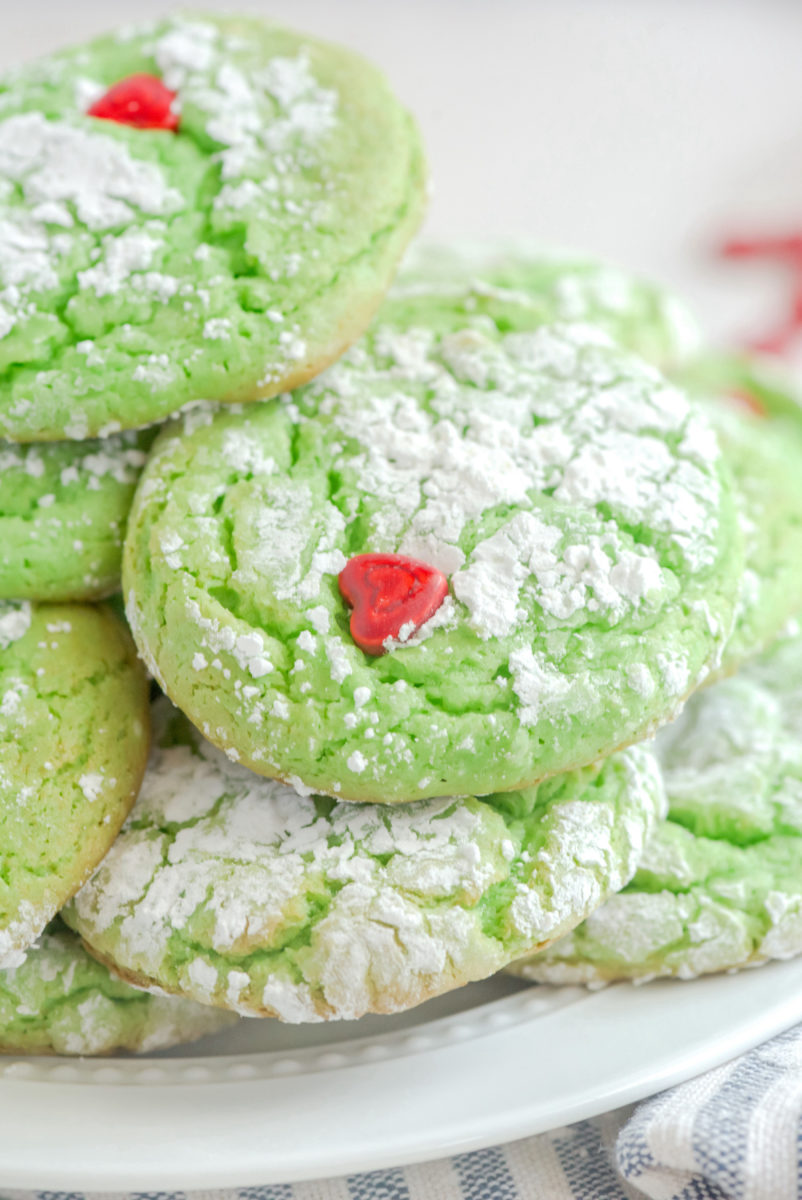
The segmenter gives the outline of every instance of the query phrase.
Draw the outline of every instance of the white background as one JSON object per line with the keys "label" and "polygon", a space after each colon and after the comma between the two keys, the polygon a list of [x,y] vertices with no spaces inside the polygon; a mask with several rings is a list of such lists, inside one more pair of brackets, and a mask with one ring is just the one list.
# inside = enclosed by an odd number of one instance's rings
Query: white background
{"label": "white background", "polygon": [[[435,184],[427,230],[435,235],[524,232],[548,243],[598,253],[674,286],[691,298],[711,333],[722,337],[769,324],[784,295],[782,275],[773,267],[720,266],[710,250],[719,235],[736,227],[770,228],[802,219],[802,92],[800,66],[802,2],[775,0],[398,0],[239,0],[235,8],[258,12],[317,35],[346,42],[380,63],[422,124]],[[0,66],[76,41],[121,22],[164,12],[172,6],[155,0],[0,0]]]}

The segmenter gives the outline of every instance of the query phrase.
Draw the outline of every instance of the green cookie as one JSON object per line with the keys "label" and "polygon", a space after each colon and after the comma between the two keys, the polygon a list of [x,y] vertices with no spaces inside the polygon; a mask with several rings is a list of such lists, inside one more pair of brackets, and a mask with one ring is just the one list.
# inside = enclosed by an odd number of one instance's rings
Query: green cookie
{"label": "green cookie", "polygon": [[[393,296],[400,300],[432,285],[440,290],[445,308],[458,303],[465,314],[501,313],[512,328],[531,327],[556,319],[586,320],[600,326],[618,342],[672,372],[676,382],[689,388],[707,403],[707,413],[718,434],[725,460],[735,479],[747,557],[735,629],[724,656],[721,671],[728,674],[741,660],[760,651],[775,637],[787,619],[802,608],[802,412],[786,380],[773,379],[764,367],[747,360],[699,353],[699,333],[693,317],[676,298],[609,265],[564,255],[548,255],[520,238],[508,243],[416,243],[408,254]],[[734,408],[735,394],[751,396],[762,410],[762,421],[746,404]]]}
{"label": "green cookie", "polygon": [[768,645],[789,619],[802,609],[802,408],[793,395],[789,382],[774,377],[759,364],[740,359],[709,356],[687,367],[682,378],[708,400],[707,410],[718,434],[722,450],[735,479],[745,545],[747,569],[744,576],[734,632],[723,657],[722,672],[727,672]]}
{"label": "green cookie", "polygon": [[448,311],[459,305],[466,314],[480,314],[489,307],[493,320],[501,320],[506,306],[512,311],[512,326],[520,329],[524,311],[531,325],[560,321],[589,322],[599,326],[618,342],[665,370],[680,366],[698,352],[701,331],[692,313],[677,297],[654,284],[631,275],[612,264],[564,252],[549,252],[533,241],[519,237],[514,239],[412,243],[390,296],[398,300],[423,292],[440,294]]}
{"label": "green cookie", "polygon": [[[419,222],[423,209],[424,169],[418,130],[377,71],[351,52],[253,18],[203,16],[196,19],[173,17],[119,32],[8,72],[0,80],[0,434],[16,441],[86,438],[153,423],[196,399],[245,400],[275,394],[316,374],[364,330],[390,281],[397,261]],[[87,114],[111,85],[144,72],[175,93],[179,129],[140,128]]]}
{"label": "green cookie", "polygon": [[126,433],[90,442],[33,443],[26,446],[0,443],[0,599],[24,599],[59,602],[100,598],[119,589],[123,538],[136,483],[155,431]]}
{"label": "green cookie", "polygon": [[648,833],[665,808],[662,783],[652,755],[640,748],[628,749],[601,765],[556,778],[528,791],[497,796],[431,800],[390,808],[339,803],[319,796],[301,797],[285,785],[255,776],[204,741],[185,718],[162,699],[153,712],[157,743],[138,803],[105,860],[63,914],[96,955],[126,979],[253,1015],[271,1015],[292,1022],[358,1017],[367,1012],[395,1012],[494,972],[528,948],[555,939],[632,876]]}
{"label": "green cookie", "polygon": [[669,816],[652,837],[632,883],[591,915],[578,929],[545,952],[511,968],[514,973],[543,982],[594,982],[624,978],[643,979],[669,975],[681,978],[789,957],[802,952],[802,636],[782,641],[733,679],[725,680],[692,698],[679,720],[655,739],[669,799]]}
{"label": "green cookie", "polygon": [[81,885],[107,851],[135,799],[146,766],[149,738],[148,684],[126,629],[109,610],[78,605],[40,606],[0,603],[0,968],[16,967],[52,917]]}
{"label": "green cookie", "polygon": [[20,966],[0,972],[0,1053],[82,1055],[106,1054],[118,1050],[152,1052],[217,1031],[234,1019],[229,1014],[179,998],[155,995],[133,988],[115,977],[84,950],[78,938],[57,920],[42,935]]}
{"label": "green cookie", "polygon": [[[591,325],[510,326],[510,310],[470,318],[457,306],[448,318],[440,296],[392,301],[368,336],[324,376],[289,397],[236,412],[195,413],[163,432],[143,474],[130,518],[123,562],[128,619],[141,652],[162,687],[211,740],[257,771],[348,800],[384,802],[513,789],[600,758],[669,719],[715,665],[730,629],[742,564],[734,510],[713,432],[682,392]],[[392,552],[425,561],[449,576],[449,595],[427,624],[402,621],[379,658],[366,654],[350,635],[350,612],[338,588],[338,575],[353,556]]]}

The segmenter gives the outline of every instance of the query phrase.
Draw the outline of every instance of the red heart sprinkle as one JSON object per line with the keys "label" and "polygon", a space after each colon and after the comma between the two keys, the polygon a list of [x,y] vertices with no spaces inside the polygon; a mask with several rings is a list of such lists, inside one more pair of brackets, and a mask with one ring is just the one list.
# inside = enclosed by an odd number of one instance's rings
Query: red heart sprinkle
{"label": "red heart sprinkle", "polygon": [[171,109],[176,94],[167,88],[159,78],[145,74],[138,74],[124,78],[115,84],[88,109],[88,115],[143,129],[158,129],[177,131],[180,117]]}
{"label": "red heart sprinkle", "polygon": [[394,554],[363,554],[351,558],[338,576],[340,593],[353,610],[349,628],[355,642],[367,655],[378,656],[386,652],[385,640],[397,638],[403,629],[411,626],[404,641],[431,618],[443,602],[448,592],[448,580],[439,570],[421,561]]}

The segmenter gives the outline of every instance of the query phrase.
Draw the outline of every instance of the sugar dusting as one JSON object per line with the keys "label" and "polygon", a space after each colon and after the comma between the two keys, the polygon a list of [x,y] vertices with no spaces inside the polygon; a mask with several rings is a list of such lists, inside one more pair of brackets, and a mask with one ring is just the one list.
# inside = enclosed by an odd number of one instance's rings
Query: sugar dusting
{"label": "sugar dusting", "polygon": [[[366,1011],[402,1008],[442,989],[496,970],[521,944],[533,944],[566,928],[631,874],[647,831],[662,804],[662,789],[652,758],[638,749],[620,757],[618,782],[598,804],[571,784],[530,825],[526,838],[543,833],[537,854],[529,854],[520,823],[507,823],[494,805],[478,800],[432,799],[393,808],[339,804],[300,794],[283,784],[253,776],[193,733],[193,745],[170,745],[163,732],[137,805],[110,853],[71,905],[69,921],[126,969],[174,986],[201,1001],[227,1003],[244,1013],[266,1007],[286,1021],[357,1017]],[[513,885],[498,920],[498,931],[484,930],[483,898],[506,880]],[[173,960],[171,947],[177,938],[193,946],[195,957]],[[169,705],[160,701],[156,729],[172,719]]]}
{"label": "sugar dusting", "polygon": [[514,967],[517,972],[544,982],[587,982],[626,977],[641,979],[672,975],[685,979],[802,953],[802,802],[799,785],[802,768],[800,701],[802,694],[802,641],[795,632],[734,678],[719,683],[692,698],[677,722],[659,733],[655,745],[669,798],[669,819],[652,833],[632,884],[593,913],[579,928],[542,954]]}
{"label": "sugar dusting", "polygon": [[0,649],[6,649],[14,642],[22,638],[29,629],[32,618],[32,612],[31,605],[27,602],[2,601],[0,605]]}
{"label": "sugar dusting", "polygon": [[[199,205],[212,226],[210,241],[268,218],[285,250],[276,254],[273,238],[260,283],[270,315],[281,321],[287,281],[296,277],[303,263],[302,249],[327,214],[328,190],[339,186],[327,171],[326,140],[341,120],[339,95],[318,81],[306,50],[255,59],[248,45],[214,23],[177,17],[129,30],[117,40],[138,44],[145,71],[152,55],[184,114],[194,114],[183,132],[156,155],[151,134],[126,140],[105,122],[88,119],[87,108],[102,86],[80,74],[57,119],[36,102],[44,80],[59,81],[77,65],[58,56],[13,73],[0,112],[0,372],[19,363],[38,362],[50,372],[66,371],[81,395],[81,366],[71,361],[75,327],[95,349],[86,358],[87,367],[109,363],[131,383],[147,385],[153,393],[175,385],[193,365],[192,353],[168,371],[155,360],[162,340],[151,333],[159,306],[172,306],[176,314],[198,313],[200,346],[230,341],[237,335],[236,302],[226,290],[236,272],[217,249],[217,272],[202,268],[213,248],[205,243],[181,265],[173,251],[172,229]],[[294,324],[264,344],[268,374],[277,378],[309,354],[301,330]],[[196,178],[201,158],[220,166],[221,181],[215,194],[200,196]],[[26,393],[9,407],[4,426],[12,433],[31,415]],[[111,323],[121,329],[126,352],[121,355],[103,330]],[[209,314],[202,310],[222,287],[227,306]],[[70,438],[86,436],[78,423],[63,430]],[[28,104],[34,111],[13,111]]]}
{"label": "sugar dusting", "polygon": [[31,1051],[84,1055],[101,1054],[120,1049],[150,1051],[195,1038],[219,1029],[231,1019],[229,1015],[176,997],[152,996],[121,983],[103,966],[91,958],[75,936],[57,922],[50,926],[20,960],[12,964],[5,961],[0,1009],[4,1050]]}
{"label": "sugar dusting", "polygon": [[[210,663],[206,688],[221,678],[242,723],[259,731],[242,739],[235,729],[208,727],[209,735],[267,773],[305,776],[299,753],[288,766],[282,756],[316,689],[343,699],[334,780],[367,790],[371,779],[382,785],[419,752],[398,722],[388,741],[379,725],[387,691],[382,682],[365,707],[347,701],[375,675],[343,630],[335,580],[351,553],[361,550],[410,554],[448,573],[452,595],[422,630],[406,630],[385,649],[398,661],[427,652],[482,657],[494,688],[479,706],[498,726],[485,726],[483,754],[503,762],[523,725],[558,743],[574,722],[606,721],[615,708],[667,718],[724,645],[728,613],[690,608],[695,641],[683,630],[659,640],[661,623],[674,630],[678,589],[704,591],[721,568],[723,494],[715,438],[686,395],[592,326],[560,324],[507,335],[476,324],[440,335],[421,325],[383,325],[309,386],[276,406],[214,417],[197,442],[205,467],[192,477],[191,496],[179,501],[185,442],[165,439],[140,495],[170,515],[164,526],[186,531],[165,560],[195,633],[192,651]],[[240,615],[255,606],[271,613],[264,626],[273,671],[257,691],[248,693],[223,651],[250,626]],[[231,614],[205,600],[196,583],[200,528],[208,556],[236,596]],[[158,654],[134,594],[129,616],[144,653],[157,660]],[[226,533],[214,513],[227,488],[236,489],[238,508]],[[436,772],[420,769],[411,785],[414,795],[434,794]],[[276,448],[288,441],[301,447],[299,461],[279,469]],[[447,753],[449,736],[432,707],[429,737]],[[509,782],[537,776],[532,752]],[[475,688],[473,673],[455,658],[452,665]],[[613,745],[632,735],[621,726],[605,744]],[[228,483],[213,464],[220,453],[225,459]],[[336,790],[329,781],[305,778],[326,792]],[[465,634],[487,646],[466,651]],[[614,640],[628,655],[605,653]]]}

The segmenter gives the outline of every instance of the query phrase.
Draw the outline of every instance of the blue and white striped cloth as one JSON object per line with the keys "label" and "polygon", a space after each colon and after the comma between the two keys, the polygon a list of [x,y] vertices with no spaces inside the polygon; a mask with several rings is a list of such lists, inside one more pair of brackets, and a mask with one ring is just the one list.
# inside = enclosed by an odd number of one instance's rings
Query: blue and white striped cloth
{"label": "blue and white striped cloth", "polygon": [[[737,1060],[631,1108],[500,1147],[463,1154],[448,1160],[315,1182],[238,1188],[223,1192],[153,1193],[131,1190],[125,1200],[644,1200],[802,1200],[802,1025]],[[21,1192],[2,1189],[0,1200],[86,1200],[80,1192]],[[121,1200],[120,1195],[93,1193],[91,1200]]]}

